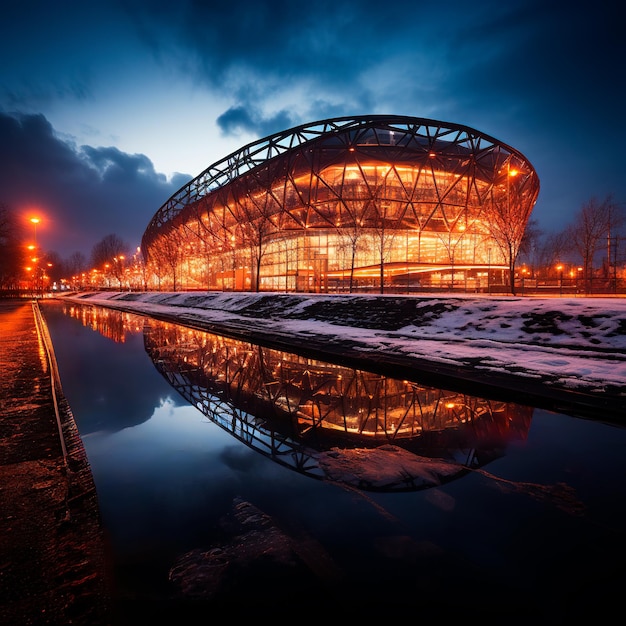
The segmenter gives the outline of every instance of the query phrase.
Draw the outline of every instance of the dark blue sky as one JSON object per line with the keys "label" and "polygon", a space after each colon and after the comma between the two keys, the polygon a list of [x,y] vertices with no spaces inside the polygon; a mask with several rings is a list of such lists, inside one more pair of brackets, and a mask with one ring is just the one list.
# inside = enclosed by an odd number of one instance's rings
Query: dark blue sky
{"label": "dark blue sky", "polygon": [[626,45],[616,3],[607,1],[559,3],[539,0],[421,2],[320,1],[310,4],[253,0],[218,3],[187,0],[60,2],[23,1],[3,7],[0,27],[0,199],[26,217],[35,212],[44,216],[37,235],[41,245],[66,257],[78,249],[88,255],[96,242],[113,232],[135,247],[153,214],[183,184],[243,145],[277,131],[329,117],[365,114],[400,114],[468,125],[521,151],[537,169],[542,188],[533,214],[544,231],[560,230],[588,199],[612,196],[617,203],[626,204],[626,178],[622,171],[622,150],[625,142]]}

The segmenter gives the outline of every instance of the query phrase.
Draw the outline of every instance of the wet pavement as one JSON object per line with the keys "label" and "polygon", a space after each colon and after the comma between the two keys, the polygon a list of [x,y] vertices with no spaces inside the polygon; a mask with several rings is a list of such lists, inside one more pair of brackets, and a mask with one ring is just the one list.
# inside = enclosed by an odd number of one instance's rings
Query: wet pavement
{"label": "wet pavement", "polygon": [[48,360],[44,333],[39,328],[36,308],[29,299],[0,300],[0,625],[60,624],[84,624],[95,625],[112,623],[106,543],[103,536],[95,489],[89,465],[70,409],[56,380],[54,359]]}

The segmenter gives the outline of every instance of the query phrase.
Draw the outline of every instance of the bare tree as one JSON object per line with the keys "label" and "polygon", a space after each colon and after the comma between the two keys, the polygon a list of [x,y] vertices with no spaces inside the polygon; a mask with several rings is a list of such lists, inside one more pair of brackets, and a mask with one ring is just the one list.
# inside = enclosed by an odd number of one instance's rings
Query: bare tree
{"label": "bare tree", "polygon": [[342,253],[349,255],[350,266],[349,283],[349,292],[352,293],[354,288],[354,277],[356,260],[359,253],[367,248],[367,244],[364,240],[366,232],[363,227],[370,204],[368,191],[362,188],[362,186],[353,182],[344,181],[344,195],[337,207],[338,213],[338,224],[336,231],[338,235],[339,249]]}
{"label": "bare tree", "polygon": [[164,279],[166,275],[167,271],[165,260],[165,252],[160,246],[149,250],[149,252],[145,257],[145,261],[142,265],[144,274],[143,278],[145,287],[147,288],[148,278],[151,282],[156,278],[157,290],[161,292],[163,285]]}
{"label": "bare tree", "polygon": [[506,260],[509,270],[510,291],[514,296],[516,292],[515,283],[515,268],[518,255],[520,251],[528,217],[528,213],[522,209],[527,203],[523,201],[524,181],[515,182],[521,178],[516,170],[506,167],[506,179],[504,183],[505,193],[494,194],[492,210],[489,214],[489,232]]}
{"label": "bare tree", "polygon": [[451,278],[449,288],[454,291],[455,283],[455,266],[457,255],[457,249],[461,250],[464,242],[463,234],[452,230],[448,230],[443,233],[437,233],[437,238],[442,244],[447,253],[450,264],[450,274]]}
{"label": "bare tree", "polygon": [[606,259],[604,264],[605,270],[605,276],[613,280],[615,291],[617,288],[617,279],[618,253],[620,237],[621,230],[626,223],[626,212],[623,204],[619,205],[612,201],[612,197],[609,197],[607,236],[607,248]]}
{"label": "bare tree", "polygon": [[184,251],[183,246],[184,242],[184,238],[182,234],[182,230],[172,229],[163,239],[159,253],[160,259],[159,266],[167,268],[167,274],[171,275],[172,285],[172,290],[176,292],[178,289],[178,278],[181,264],[184,258]]}
{"label": "bare tree", "polygon": [[254,291],[259,292],[261,284],[261,272],[262,260],[266,252],[269,238],[277,229],[271,219],[273,213],[270,196],[266,195],[259,202],[249,197],[238,204],[237,209],[241,219],[238,227],[241,239],[246,244],[250,257],[250,266],[252,273],[252,280],[254,287]]}
{"label": "bare tree", "polygon": [[583,275],[585,283],[585,291],[589,292],[592,286],[594,261],[596,254],[605,240],[610,241],[610,232],[620,213],[619,208],[612,199],[610,195],[602,201],[592,198],[584,204],[576,215],[573,223],[567,230],[568,239],[570,240],[574,250],[579,254],[583,265]]}
{"label": "bare tree", "polygon": [[43,267],[42,268],[48,277],[49,281],[58,283],[66,274],[65,263],[57,251],[48,251],[42,258]]}
{"label": "bare tree", "polygon": [[355,263],[358,253],[367,248],[366,244],[362,239],[365,234],[364,230],[354,221],[350,226],[339,228],[337,230],[338,250],[343,255],[349,257],[349,293],[352,293],[354,288],[354,279]]}
{"label": "bare tree", "polygon": [[232,245],[230,238],[224,242],[226,232],[219,222],[219,216],[212,214],[210,207],[205,208],[204,204],[200,203],[196,206],[193,218],[186,224],[186,228],[192,232],[191,238],[195,240],[196,244],[203,252],[205,259],[203,270],[203,280],[207,289],[211,289],[211,276],[213,268],[213,259],[216,255],[223,264],[224,261],[224,254],[215,255],[215,251],[222,252],[226,249],[226,245]]}
{"label": "bare tree", "polygon": [[568,229],[554,233],[550,233],[542,239],[536,249],[535,256],[536,267],[542,268],[547,272],[555,268],[556,265],[566,259],[569,254],[571,254],[572,246],[569,236]]}
{"label": "bare tree", "polygon": [[64,265],[66,274],[70,276],[78,275],[87,270],[88,268],[88,262],[86,256],[82,252],[76,251],[69,256],[65,261]]}
{"label": "bare tree", "polygon": [[525,260],[525,262],[532,266],[536,258],[537,252],[541,244],[541,240],[543,236],[543,231],[539,228],[537,220],[534,218],[530,218],[525,228],[519,251],[519,260],[521,261]]}
{"label": "bare tree", "polygon": [[16,227],[15,217],[7,205],[0,203],[0,245],[5,245],[8,240],[15,231]]}
{"label": "bare tree", "polygon": [[390,215],[390,211],[388,203],[375,202],[370,202],[368,220],[371,225],[368,229],[371,236],[372,248],[376,251],[379,263],[379,292],[384,294],[385,282],[385,266],[390,256],[395,236],[397,232],[394,227],[396,223],[395,216]]}
{"label": "bare tree", "polygon": [[6,204],[0,203],[0,287],[7,288],[16,288],[19,280],[19,276],[23,273],[23,267],[25,263],[25,248],[21,245],[22,235],[22,231],[16,216]]}
{"label": "bare tree", "polygon": [[115,258],[121,255],[128,256],[129,249],[129,245],[115,234],[110,234],[105,237],[92,248],[91,259],[93,267],[100,267],[106,264],[113,264]]}

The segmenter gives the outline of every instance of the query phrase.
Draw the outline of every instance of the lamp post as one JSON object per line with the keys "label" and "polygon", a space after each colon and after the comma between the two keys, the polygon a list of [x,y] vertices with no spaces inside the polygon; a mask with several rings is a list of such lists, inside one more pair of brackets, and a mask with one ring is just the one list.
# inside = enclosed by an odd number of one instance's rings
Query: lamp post
{"label": "lamp post", "polygon": [[[506,192],[506,197],[507,205],[506,209],[507,213],[507,219],[513,224],[514,218],[511,214],[511,204],[510,181],[511,177],[516,177],[519,173],[517,169],[511,167],[511,156],[507,162]],[[513,269],[514,265],[513,260],[509,254],[510,280],[512,293],[515,293],[515,277]]]}
{"label": "lamp post", "polygon": [[120,290],[122,289],[122,281],[124,273],[124,265],[125,255],[118,255],[120,256],[113,257],[114,263],[113,269],[115,277],[118,281]]}
{"label": "lamp post", "polygon": [[35,256],[32,260],[34,264],[34,283],[35,289],[35,296],[39,290],[39,257],[37,247],[37,225],[40,221],[40,218],[36,217],[32,217],[29,221],[33,224],[34,232],[34,242],[33,251]]}
{"label": "lamp post", "polygon": [[37,245],[37,225],[40,221],[40,219],[36,217],[34,217],[30,219],[31,223],[33,223],[34,227],[34,240],[35,248]]}
{"label": "lamp post", "polygon": [[561,297],[562,295],[563,281],[563,265],[559,264],[556,269],[558,270],[559,274],[559,293]]}
{"label": "lamp post", "polygon": [[47,291],[50,291],[51,285],[51,276],[52,268],[54,267],[52,263],[49,262],[45,265],[47,265],[47,273],[43,274],[43,278],[45,278],[45,283]]}

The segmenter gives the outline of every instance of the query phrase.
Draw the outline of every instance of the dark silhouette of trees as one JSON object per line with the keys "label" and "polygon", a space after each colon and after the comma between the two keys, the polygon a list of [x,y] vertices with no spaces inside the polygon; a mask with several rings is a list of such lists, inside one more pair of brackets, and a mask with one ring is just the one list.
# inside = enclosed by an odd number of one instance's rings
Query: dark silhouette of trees
{"label": "dark silhouette of trees", "polygon": [[556,266],[571,255],[572,247],[567,230],[555,233],[551,233],[546,236],[538,252],[538,266],[542,267],[545,273],[549,275]]}
{"label": "dark silhouette of trees", "polygon": [[69,277],[79,275],[88,269],[88,261],[86,257],[83,253],[77,251],[73,253],[64,261],[65,275]]}
{"label": "dark silhouette of trees", "polygon": [[544,233],[539,227],[536,218],[530,218],[527,224],[520,246],[518,262],[529,266],[531,277],[535,276],[536,268],[541,266],[541,257],[543,252],[542,247],[542,241],[544,237]]}
{"label": "dark silhouette of trees", "polygon": [[107,263],[111,265],[114,263],[114,258],[128,255],[129,249],[129,245],[115,234],[109,234],[92,247],[91,260],[92,266],[99,268],[103,266]]}
{"label": "dark silhouette of trees", "polygon": [[23,231],[15,213],[5,203],[0,203],[0,288],[11,289],[17,288],[20,277],[25,274],[26,256],[26,250],[23,244]]}
{"label": "dark silhouette of trees", "polygon": [[611,232],[615,233],[618,227],[624,223],[625,218],[623,210],[613,200],[610,195],[601,201],[593,197],[586,202],[575,216],[574,221],[565,231],[572,248],[582,259],[584,284],[586,293],[592,290],[594,270],[594,258],[607,241],[607,255],[610,255]]}
{"label": "dark silhouette of trees", "polygon": [[42,269],[44,273],[48,278],[49,284],[60,282],[61,278],[65,277],[66,273],[65,268],[65,263],[58,253],[55,251],[51,251],[42,256]]}

